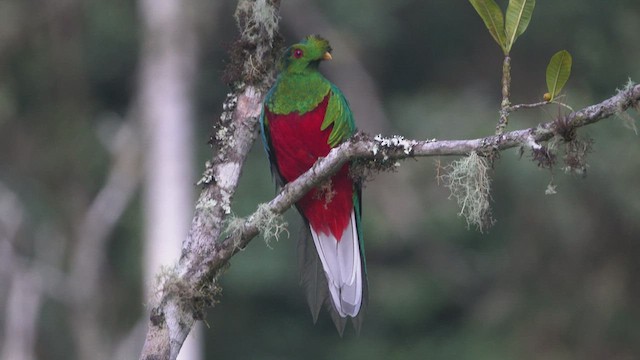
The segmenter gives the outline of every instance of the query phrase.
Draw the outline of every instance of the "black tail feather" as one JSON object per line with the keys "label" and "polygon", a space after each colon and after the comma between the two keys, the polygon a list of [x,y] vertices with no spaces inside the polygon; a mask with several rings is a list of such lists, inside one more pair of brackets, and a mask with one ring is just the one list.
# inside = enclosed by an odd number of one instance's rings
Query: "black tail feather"
{"label": "black tail feather", "polygon": [[327,282],[322,265],[315,248],[309,226],[306,222],[302,227],[298,243],[298,260],[300,272],[300,281],[302,286],[304,286],[308,303],[311,311],[314,323],[316,323],[323,304],[329,298]]}
{"label": "black tail feather", "polygon": [[340,315],[335,308],[329,296],[326,301],[327,305],[327,308],[339,334],[342,338],[347,322],[348,318],[342,317]]}

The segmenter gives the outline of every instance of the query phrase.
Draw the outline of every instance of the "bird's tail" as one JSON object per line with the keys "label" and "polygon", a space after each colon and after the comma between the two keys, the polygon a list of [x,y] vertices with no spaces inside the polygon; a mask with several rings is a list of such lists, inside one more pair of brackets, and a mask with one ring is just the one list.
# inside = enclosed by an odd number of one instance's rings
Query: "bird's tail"
{"label": "bird's tail", "polygon": [[351,216],[351,221],[338,242],[333,236],[322,233],[319,234],[307,223],[300,238],[298,246],[301,275],[301,283],[305,287],[308,302],[315,322],[316,322],[322,305],[326,304],[332,319],[338,331],[342,336],[348,318],[351,318],[357,333],[359,333],[366,308],[368,287],[364,261],[364,255],[361,251],[355,211]]}

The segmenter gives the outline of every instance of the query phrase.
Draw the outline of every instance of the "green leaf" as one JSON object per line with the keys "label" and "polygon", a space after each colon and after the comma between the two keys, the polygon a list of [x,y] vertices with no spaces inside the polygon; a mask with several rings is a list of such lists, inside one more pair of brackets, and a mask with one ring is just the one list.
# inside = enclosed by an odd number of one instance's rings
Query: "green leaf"
{"label": "green leaf", "polygon": [[484,22],[491,35],[504,51],[506,54],[506,38],[504,30],[504,17],[502,11],[494,0],[469,0],[472,6],[473,6]]}
{"label": "green leaf", "polygon": [[535,5],[535,0],[510,0],[507,8],[505,28],[506,38],[506,53],[510,52],[511,49],[516,40],[527,28],[531,19]]}
{"label": "green leaf", "polygon": [[549,95],[550,93],[550,101],[554,99],[562,89],[566,83],[570,75],[572,63],[572,58],[569,52],[565,50],[561,50],[552,56],[546,70],[546,79]]}

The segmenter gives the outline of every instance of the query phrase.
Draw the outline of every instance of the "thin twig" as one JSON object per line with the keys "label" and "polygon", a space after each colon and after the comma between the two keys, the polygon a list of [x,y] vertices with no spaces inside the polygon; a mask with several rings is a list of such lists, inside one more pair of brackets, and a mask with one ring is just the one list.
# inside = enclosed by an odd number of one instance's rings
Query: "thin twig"
{"label": "thin twig", "polygon": [[519,104],[510,106],[506,108],[506,111],[510,113],[518,111],[522,109],[529,109],[541,107],[549,104],[552,103],[547,101],[543,101],[541,102],[534,103],[528,104]]}

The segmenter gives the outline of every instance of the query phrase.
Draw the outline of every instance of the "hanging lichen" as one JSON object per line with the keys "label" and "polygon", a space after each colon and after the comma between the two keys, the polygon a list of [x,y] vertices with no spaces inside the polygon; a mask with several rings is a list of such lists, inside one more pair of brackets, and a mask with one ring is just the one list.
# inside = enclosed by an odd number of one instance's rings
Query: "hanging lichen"
{"label": "hanging lichen", "polygon": [[491,180],[488,172],[490,168],[489,163],[487,159],[478,155],[475,151],[468,156],[460,159],[453,162],[445,168],[446,173],[442,175],[440,179],[451,192],[451,197],[454,197],[460,207],[459,215],[465,218],[469,227],[473,225],[481,232],[489,228],[495,222],[491,215],[490,200],[490,186]]}

